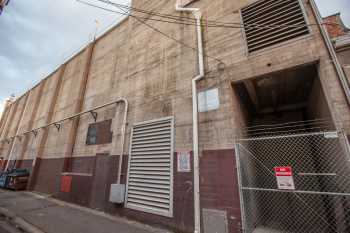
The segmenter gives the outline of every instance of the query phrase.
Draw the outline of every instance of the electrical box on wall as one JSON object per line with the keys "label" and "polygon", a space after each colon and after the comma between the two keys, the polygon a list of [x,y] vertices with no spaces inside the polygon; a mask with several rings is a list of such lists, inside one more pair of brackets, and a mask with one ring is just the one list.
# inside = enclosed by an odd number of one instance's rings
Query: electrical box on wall
{"label": "electrical box on wall", "polygon": [[124,203],[125,197],[125,184],[113,184],[111,185],[109,201],[113,203],[117,203],[119,204]]}
{"label": "electrical box on wall", "polygon": [[62,192],[69,193],[71,192],[72,184],[72,176],[68,176],[64,175],[61,178],[61,184],[60,191]]}

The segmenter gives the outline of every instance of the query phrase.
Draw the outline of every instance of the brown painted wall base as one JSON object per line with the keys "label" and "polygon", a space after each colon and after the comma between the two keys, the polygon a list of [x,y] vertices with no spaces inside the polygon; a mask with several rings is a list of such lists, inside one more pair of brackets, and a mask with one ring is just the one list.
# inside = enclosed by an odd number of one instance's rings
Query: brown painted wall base
{"label": "brown painted wall base", "polygon": [[23,168],[31,170],[32,168],[33,160],[31,159],[27,159],[29,160],[19,160],[16,165],[17,168]]}
{"label": "brown painted wall base", "polygon": [[[23,168],[31,170],[32,168],[33,160],[31,159],[27,159],[29,160],[21,160],[13,161],[15,160],[10,161],[10,163],[8,167],[11,168],[15,166],[17,168]],[[7,160],[3,160],[0,164],[0,171],[4,170],[7,162]]]}
{"label": "brown painted wall base", "polygon": [[237,233],[241,232],[241,223],[240,202],[239,193],[234,150],[215,150],[211,151],[204,151],[200,159],[200,182],[201,208],[226,211],[229,231],[231,233]]}
{"label": "brown painted wall base", "polygon": [[50,194],[54,196],[58,196],[60,187],[61,178],[61,174],[64,162],[64,159],[37,159],[34,166],[31,176],[30,181],[30,189],[40,192]]}
{"label": "brown painted wall base", "polygon": [[[183,232],[193,232],[194,228],[193,169],[193,159],[191,154],[192,172],[177,172],[177,166],[176,153],[174,157],[174,200],[173,209],[174,217],[170,218],[146,213],[125,208],[121,205],[114,204],[109,202],[109,192],[111,184],[116,182],[117,178],[119,156],[112,156],[105,154],[99,154],[94,156],[69,159],[69,172],[61,173],[68,159],[37,159],[35,163],[31,178],[31,188],[36,191],[51,194],[60,199],[109,213],[115,215],[125,216],[148,224],[159,225],[174,229]],[[200,159],[201,178],[200,180],[201,202],[202,208],[221,210],[226,210],[230,233],[237,233],[240,229],[240,214],[237,179],[235,169],[234,150],[218,150],[216,151],[204,151]],[[61,184],[61,179],[63,174],[72,177],[70,192],[63,192],[60,190]],[[126,183],[128,161],[127,156],[123,156],[122,183]],[[21,165],[26,166],[31,163],[22,161]]]}

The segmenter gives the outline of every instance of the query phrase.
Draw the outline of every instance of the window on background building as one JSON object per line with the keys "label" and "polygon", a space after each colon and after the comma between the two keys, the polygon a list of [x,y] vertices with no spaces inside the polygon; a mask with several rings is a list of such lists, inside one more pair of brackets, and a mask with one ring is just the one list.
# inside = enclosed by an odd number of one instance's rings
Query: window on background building
{"label": "window on background building", "polygon": [[260,0],[242,9],[241,14],[244,26],[244,29],[248,52],[253,52],[300,36],[308,34],[309,30],[302,6],[299,0]]}
{"label": "window on background building", "polygon": [[95,123],[89,125],[86,141],[86,144],[89,145],[94,145],[107,144],[112,142],[112,137],[113,133],[111,132],[111,128],[112,120],[108,120],[104,121]]}

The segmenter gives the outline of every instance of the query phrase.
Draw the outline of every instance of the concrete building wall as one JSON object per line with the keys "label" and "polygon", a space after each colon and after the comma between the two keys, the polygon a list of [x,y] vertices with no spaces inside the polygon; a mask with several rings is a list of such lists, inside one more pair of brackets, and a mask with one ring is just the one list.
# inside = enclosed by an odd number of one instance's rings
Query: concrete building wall
{"label": "concrete building wall", "polygon": [[[28,94],[28,98],[25,109],[23,115],[21,123],[18,130],[19,134],[22,134],[29,131],[33,129],[34,123],[35,118],[39,107],[42,94],[43,87],[45,82],[43,82],[31,90]],[[26,167],[31,167],[30,161],[36,156],[33,154],[30,156],[25,156],[26,151],[28,146],[30,142],[31,135],[26,134],[14,141],[14,149],[12,153],[12,160],[18,160],[20,164],[24,161],[27,161],[22,165]]]}
{"label": "concrete building wall", "polygon": [[[130,105],[122,172],[122,183],[126,182],[129,140],[131,128],[134,123],[170,116],[175,117],[175,152],[192,151],[192,104],[191,81],[197,74],[197,66],[196,35],[194,26],[147,21],[147,23],[180,42],[169,39],[133,18],[129,17],[79,53],[26,95],[12,104],[9,110],[10,119],[0,132],[3,139],[14,135],[19,126],[21,131],[36,128],[123,97],[127,99]],[[200,165],[201,173],[200,186],[202,208],[227,211],[229,229],[231,233],[240,231],[240,210],[237,177],[235,170],[234,147],[235,137],[241,133],[245,120],[236,95],[232,87],[232,83],[307,64],[317,63],[322,88],[326,95],[326,102],[331,110],[338,127],[350,134],[350,113],[338,78],[323,41],[308,1],[303,2],[309,22],[311,34],[285,42],[248,55],[241,28],[223,28],[203,26],[206,77],[198,84],[199,91],[218,87],[220,104],[219,109],[199,114]],[[22,167],[32,167],[31,188],[37,191],[53,194],[59,198],[95,208],[102,209],[111,213],[125,215],[139,220],[163,225],[185,231],[193,231],[193,173],[174,172],[174,218],[167,218],[123,208],[108,202],[109,185],[116,182],[119,162],[122,119],[124,108],[123,103],[96,110],[98,114],[97,122],[112,119],[113,141],[109,144],[86,146],[86,138],[88,126],[95,121],[90,114],[86,114],[77,119],[65,121],[59,131],[53,126],[39,130],[36,137],[32,134],[27,134],[27,146],[23,146],[24,140],[15,143],[16,152],[30,163],[22,163]],[[190,7],[200,7],[203,13],[204,19],[227,22],[240,22],[239,9],[255,1],[201,0],[193,2]],[[188,17],[187,13],[176,13],[174,8],[175,0],[150,1],[133,0],[133,6],[140,8],[170,14],[176,14]],[[60,191],[62,173],[72,177],[71,193],[65,193]],[[7,158],[11,144],[1,142],[1,156]],[[25,116],[20,124],[21,113],[25,107],[26,96],[29,96]]]}
{"label": "concrete building wall", "polygon": [[337,56],[338,54],[339,62],[344,66],[342,67],[349,66],[350,66],[350,47],[339,51],[337,51]]}
{"label": "concrete building wall", "polygon": [[13,144],[17,143],[16,142],[17,138],[12,138],[18,134],[19,127],[22,125],[22,118],[25,111],[27,105],[26,105],[30,91],[22,96],[12,105],[13,107],[12,111],[10,111],[10,118],[2,132],[5,138],[7,138],[12,137],[6,142],[2,142],[1,155],[4,159],[8,159],[13,153],[17,148],[13,147]]}

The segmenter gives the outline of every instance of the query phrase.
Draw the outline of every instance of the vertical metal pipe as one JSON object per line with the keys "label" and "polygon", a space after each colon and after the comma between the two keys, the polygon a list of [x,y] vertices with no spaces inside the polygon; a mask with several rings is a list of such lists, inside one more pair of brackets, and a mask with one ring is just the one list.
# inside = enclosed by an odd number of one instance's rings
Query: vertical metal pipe
{"label": "vertical metal pipe", "polygon": [[199,73],[192,81],[192,100],[193,122],[193,140],[194,178],[194,213],[195,217],[194,221],[195,223],[195,227],[194,233],[201,233],[201,219],[200,196],[200,190],[199,179],[200,175],[199,160],[199,141],[198,130],[199,126],[198,119],[198,109],[197,86],[197,82],[204,77],[204,53],[202,35],[201,21],[202,15],[198,8],[184,8],[176,5],[176,11],[183,11],[192,12],[196,19],[197,44],[198,61],[198,65]]}
{"label": "vertical metal pipe", "polygon": [[[42,97],[43,90],[47,81],[47,79],[46,79],[40,83],[38,88],[39,88],[37,96],[35,100],[34,106],[28,125],[26,129],[27,131],[32,129],[40,104]],[[19,156],[19,157],[16,158],[16,162],[17,160],[19,161],[17,165],[16,163],[16,167],[20,167],[23,159],[27,150],[29,142],[29,138],[28,135],[25,135],[25,136],[21,152]]]}
{"label": "vertical metal pipe", "polygon": [[[16,128],[16,132],[15,135],[18,135],[21,128],[22,122],[23,124],[23,119],[28,106],[28,102],[29,96],[31,92],[30,90],[26,95],[25,97],[25,101],[23,109],[20,114],[20,119]],[[8,158],[6,162],[5,171],[8,169],[9,165],[13,155],[13,153],[15,146],[17,137],[14,137],[14,138],[11,144],[11,149]]]}
{"label": "vertical metal pipe", "polygon": [[117,184],[120,184],[121,182],[121,176],[123,160],[124,152],[124,148],[126,132],[127,119],[128,111],[128,101],[125,99],[123,98],[119,100],[122,102],[124,102],[124,114],[122,130],[121,131],[122,135],[120,147],[121,147],[121,151],[119,156],[118,171]]}
{"label": "vertical metal pipe", "polygon": [[322,26],[322,18],[320,13],[314,0],[310,0],[311,7],[316,19],[318,25],[325,43],[328,50],[332,59],[334,65],[341,84],[347,101],[348,105],[350,105],[350,89],[349,84],[345,75],[344,71],[341,66],[339,62],[338,58],[332,43],[328,33],[323,24]]}

